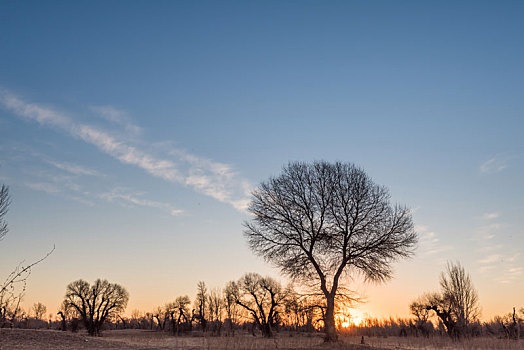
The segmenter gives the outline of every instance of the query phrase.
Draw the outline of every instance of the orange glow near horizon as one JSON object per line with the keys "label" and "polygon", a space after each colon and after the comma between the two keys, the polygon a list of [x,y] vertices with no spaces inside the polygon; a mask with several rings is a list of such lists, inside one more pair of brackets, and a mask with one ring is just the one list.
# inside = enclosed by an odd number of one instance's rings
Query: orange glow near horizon
{"label": "orange glow near horizon", "polygon": [[336,317],[338,320],[341,327],[341,328],[345,328],[356,327],[361,326],[364,322],[365,318],[362,312],[358,310],[354,309],[347,309],[344,313]]}

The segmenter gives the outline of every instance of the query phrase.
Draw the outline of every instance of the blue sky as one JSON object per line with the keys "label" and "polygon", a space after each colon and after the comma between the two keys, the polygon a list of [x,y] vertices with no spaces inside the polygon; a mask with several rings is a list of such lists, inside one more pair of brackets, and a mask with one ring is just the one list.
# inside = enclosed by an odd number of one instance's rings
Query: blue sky
{"label": "blue sky", "polygon": [[523,2],[513,1],[377,1],[123,2],[24,2],[0,1],[0,181],[10,186],[13,202],[8,218],[11,232],[0,244],[3,276],[22,259],[35,259],[55,244],[56,252],[33,272],[25,302],[44,301],[52,310],[58,305],[69,281],[105,277],[127,286],[131,294],[130,308],[152,308],[185,293],[194,296],[197,280],[205,280],[211,286],[220,286],[248,271],[279,274],[250,253],[242,237],[242,221],[250,218],[244,211],[252,187],[277,173],[289,161],[335,160],[353,162],[363,167],[377,182],[390,188],[393,200],[412,207],[421,240],[415,257],[396,266],[396,279],[383,286],[360,286],[369,299],[361,308],[373,315],[408,315],[407,303],[422,292],[437,288],[438,275],[447,260],[460,260],[471,274],[479,290],[485,317],[510,311],[524,285],[523,226],[524,93]]}

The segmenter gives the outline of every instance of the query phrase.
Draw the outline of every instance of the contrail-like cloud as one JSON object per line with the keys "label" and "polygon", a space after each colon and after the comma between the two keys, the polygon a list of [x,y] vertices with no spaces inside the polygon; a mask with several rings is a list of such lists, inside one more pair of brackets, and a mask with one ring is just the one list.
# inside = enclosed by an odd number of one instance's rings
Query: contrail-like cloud
{"label": "contrail-like cloud", "polygon": [[133,205],[155,208],[164,210],[168,212],[174,216],[182,215],[185,211],[179,209],[175,209],[167,203],[149,200],[141,198],[136,194],[127,193],[120,189],[114,189],[113,191],[106,193],[101,194],[100,197],[110,202],[115,201],[121,201],[125,203],[129,203]]}
{"label": "contrail-like cloud", "polygon": [[[211,197],[221,202],[230,204],[240,211],[245,211],[249,202],[248,196],[251,187],[248,181],[239,178],[229,165],[205,159],[178,149],[173,149],[167,153],[173,158],[155,156],[100,128],[87,124],[78,122],[64,113],[43,105],[26,101],[4,89],[0,89],[0,104],[16,115],[25,119],[38,122],[39,124],[64,131],[73,137],[95,146],[100,150],[123,163],[137,166],[151,175],[169,182],[191,187],[197,192]],[[120,117],[106,106],[101,112],[105,116]],[[177,160],[176,165],[172,158]],[[98,109],[92,109],[95,113]],[[179,164],[185,165],[181,168]]]}

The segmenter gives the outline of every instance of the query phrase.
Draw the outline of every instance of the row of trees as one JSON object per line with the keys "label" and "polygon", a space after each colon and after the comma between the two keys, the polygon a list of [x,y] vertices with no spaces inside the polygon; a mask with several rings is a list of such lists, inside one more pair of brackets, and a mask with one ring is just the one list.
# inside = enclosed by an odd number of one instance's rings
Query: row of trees
{"label": "row of trees", "polygon": [[[289,286],[284,288],[277,280],[254,273],[247,273],[237,281],[229,281],[223,289],[216,288],[209,290],[204,282],[199,282],[193,304],[188,296],[178,296],[174,301],[145,314],[136,310],[127,318],[121,317],[129,296],[123,287],[99,279],[91,286],[81,280],[71,283],[67,288],[66,296],[60,314],[65,327],[66,318],[73,325],[78,317],[90,335],[98,335],[107,320],[113,327],[153,329],[178,335],[197,330],[217,335],[234,335],[236,330],[244,328],[254,333],[257,328],[266,337],[272,336],[274,332],[282,329],[298,331],[318,331],[324,327],[326,307],[321,296],[299,294]],[[481,323],[478,318],[479,308],[477,293],[469,276],[460,264],[448,263],[446,270],[440,276],[441,291],[425,294],[411,303],[412,319],[392,319],[388,320],[366,319],[360,326],[346,329],[346,333],[371,336],[403,335],[428,336],[447,334],[454,339],[466,336],[490,335],[518,339],[524,324],[524,308],[518,312],[514,309],[513,314],[495,318],[489,322]],[[338,329],[342,329],[341,318],[347,316],[347,305],[342,301],[337,304],[340,315]],[[35,303],[35,314],[40,309]]]}
{"label": "row of trees", "polygon": [[[340,330],[345,334],[351,335],[383,337],[392,336],[406,336],[421,337],[448,336],[449,334],[445,326],[437,316],[430,316],[426,322],[422,323],[417,317],[409,318],[398,318],[382,319],[372,318],[364,320],[360,326]],[[490,320],[483,322],[477,320],[470,323],[467,337],[493,337],[509,339],[521,339],[520,335],[524,330],[524,308],[507,313],[502,316],[496,316]]]}
{"label": "row of trees", "polygon": [[[310,163],[291,162],[283,168],[282,174],[263,183],[255,190],[248,210],[253,216],[253,220],[245,223],[245,236],[252,251],[280,269],[282,274],[300,285],[302,298],[287,288],[283,288],[272,279],[254,274],[247,274],[238,281],[230,282],[224,290],[225,296],[216,289],[208,293],[204,283],[199,284],[194,307],[191,311],[189,297],[181,297],[150,315],[163,330],[167,326],[177,333],[196,324],[204,331],[211,325],[221,325],[222,309],[226,310],[228,320],[233,324],[232,307],[239,307],[266,336],[271,336],[275,327],[286,322],[283,318],[288,314],[297,326],[302,322],[321,325],[327,342],[337,341],[336,313],[346,303],[356,301],[345,282],[357,275],[363,276],[367,281],[382,282],[392,277],[392,262],[412,255],[417,242],[410,209],[403,206],[391,204],[388,188],[378,185],[361,169],[350,163],[330,163],[322,161]],[[450,336],[457,338],[465,334],[478,313],[478,297],[469,279],[460,265],[449,265],[447,275],[441,279],[441,291],[423,296],[412,305],[415,315],[426,322],[430,311],[436,314]],[[68,285],[62,318],[71,310],[81,317],[90,335],[99,334],[104,322],[124,308],[128,298],[127,292],[119,286],[98,279],[93,287],[81,280]],[[118,294],[120,302],[114,305],[104,295],[109,292]]]}
{"label": "row of trees", "polygon": [[250,323],[252,332],[258,329],[263,336],[271,337],[276,329],[285,325],[292,326],[296,329],[314,329],[314,324],[322,321],[326,309],[318,298],[302,298],[290,287],[285,288],[277,281],[270,277],[265,277],[255,273],[247,273],[237,281],[229,281],[223,290],[217,288],[209,290],[204,282],[198,282],[197,293],[192,308],[189,296],[180,296],[168,303],[145,314],[135,312],[132,320],[121,317],[121,313],[125,308],[130,295],[122,286],[103,280],[97,280],[91,285],[82,279],[67,285],[65,298],[58,314],[62,321],[61,329],[67,329],[66,322],[71,324],[80,320],[90,335],[99,335],[106,321],[122,323],[124,327],[147,328],[171,332],[176,335],[197,329],[219,335],[223,331],[232,334],[241,324]]}

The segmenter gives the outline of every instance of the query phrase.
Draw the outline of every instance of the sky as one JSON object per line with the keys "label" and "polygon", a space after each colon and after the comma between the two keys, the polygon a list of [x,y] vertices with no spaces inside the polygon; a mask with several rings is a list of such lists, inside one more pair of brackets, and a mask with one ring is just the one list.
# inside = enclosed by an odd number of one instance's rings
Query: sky
{"label": "sky", "polygon": [[186,294],[193,298],[200,279],[213,289],[250,271],[270,275],[285,283],[278,270],[251,253],[242,235],[251,190],[272,176],[277,176],[289,161],[349,161],[363,168],[376,182],[389,188],[393,202],[410,206],[420,240],[413,258],[394,263],[394,279],[380,285],[344,281],[366,298],[355,312],[374,317],[409,316],[409,302],[425,292],[437,291],[439,275],[448,261],[459,261],[470,274],[480,298],[483,319],[510,312],[513,306],[523,307],[524,272],[523,237],[524,179],[524,3],[520,1],[87,1],[2,1],[0,8],[0,183],[8,185],[13,200],[7,217],[9,232],[0,243],[0,279],[20,263],[36,261],[55,246],[55,251],[32,271],[23,303],[27,307],[42,301],[54,315],[69,283],[81,278],[91,282],[100,277],[125,286],[131,296],[127,310],[147,311]]}

